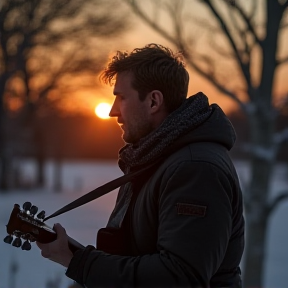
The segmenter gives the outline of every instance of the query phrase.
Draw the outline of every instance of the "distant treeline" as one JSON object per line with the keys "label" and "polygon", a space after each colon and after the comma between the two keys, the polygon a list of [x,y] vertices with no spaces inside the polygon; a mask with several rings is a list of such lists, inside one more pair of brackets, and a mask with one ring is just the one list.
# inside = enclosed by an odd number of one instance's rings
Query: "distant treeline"
{"label": "distant treeline", "polygon": [[[124,144],[121,138],[121,131],[115,119],[106,120],[102,120],[93,115],[89,116],[85,115],[81,115],[61,116],[57,114],[39,117],[31,123],[25,123],[18,117],[10,117],[7,134],[13,156],[30,157],[47,158],[72,159],[112,159],[117,158],[119,150]],[[235,111],[228,115],[235,128],[237,135],[237,141],[231,152],[231,156],[236,159],[248,158],[248,154],[243,149],[243,145],[248,143],[249,135],[248,122],[241,112]],[[278,160],[288,161],[288,144],[286,143],[282,146]],[[282,116],[277,123],[276,131],[284,127],[288,120],[288,116]]]}
{"label": "distant treeline", "polygon": [[19,119],[15,118],[10,119],[9,132],[9,137],[14,156],[68,159],[113,159],[117,158],[119,150],[124,144],[121,138],[121,131],[115,119],[105,120],[101,120],[95,116],[77,115],[65,116],[53,115],[49,115],[45,117],[40,117],[32,123],[20,123]]}

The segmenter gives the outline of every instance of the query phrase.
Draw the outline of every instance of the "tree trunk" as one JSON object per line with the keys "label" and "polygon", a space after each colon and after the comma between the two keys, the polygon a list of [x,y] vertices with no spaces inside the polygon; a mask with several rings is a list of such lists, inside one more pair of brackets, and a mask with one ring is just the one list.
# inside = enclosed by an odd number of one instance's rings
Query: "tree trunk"
{"label": "tree trunk", "polygon": [[246,242],[245,259],[243,275],[243,283],[245,288],[259,288],[263,287],[263,275],[265,260],[265,249],[266,245],[265,241],[266,237],[267,217],[260,218],[261,216],[256,219],[252,219],[248,218],[250,220],[246,224]]}
{"label": "tree trunk", "polygon": [[55,160],[54,177],[54,183],[53,188],[55,192],[59,193],[61,192],[63,187],[62,186],[62,161],[60,157],[57,157]]}
{"label": "tree trunk", "polygon": [[248,202],[249,200],[248,207],[246,204],[246,239],[243,276],[244,288],[250,288],[263,287],[263,276],[266,253],[267,225],[269,216],[267,213],[265,197],[262,196],[268,194],[267,181],[268,183],[270,178],[272,165],[264,161],[257,159],[252,159],[252,174],[251,185],[249,191]]}
{"label": "tree trunk", "polygon": [[7,76],[3,75],[0,78],[0,166],[0,192],[4,192],[8,190],[9,186],[8,180],[9,172],[9,155],[7,155],[7,149],[6,128],[6,113],[4,107],[4,94]]}
{"label": "tree trunk", "polygon": [[[45,185],[45,173],[44,169],[45,163],[45,146],[43,132],[38,124],[33,124],[32,122],[32,126],[34,137],[34,145],[36,152],[36,161],[37,165],[36,174],[36,186],[39,188],[43,188]],[[32,116],[35,116],[34,112]]]}
{"label": "tree trunk", "polygon": [[265,251],[266,246],[265,239],[267,239],[267,225],[269,217],[267,210],[267,203],[269,195],[269,183],[270,183],[275,156],[272,151],[274,127],[274,122],[269,115],[268,110],[262,107],[258,108],[258,112],[250,117],[250,124],[252,145],[251,170],[251,176],[250,185],[245,196],[246,227],[246,239],[244,263],[243,280],[245,288],[257,288],[263,287],[262,285],[265,260]]}

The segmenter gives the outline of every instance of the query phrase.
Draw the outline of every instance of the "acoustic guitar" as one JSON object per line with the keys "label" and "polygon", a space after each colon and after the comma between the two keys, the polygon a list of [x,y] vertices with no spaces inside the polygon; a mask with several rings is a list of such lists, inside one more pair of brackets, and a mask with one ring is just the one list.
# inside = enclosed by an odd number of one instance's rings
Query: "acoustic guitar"
{"label": "acoustic guitar", "polygon": [[[15,247],[20,247],[24,250],[31,250],[31,242],[37,241],[41,243],[49,243],[56,240],[57,236],[56,232],[50,227],[43,222],[43,220],[45,217],[45,211],[43,210],[37,214],[38,210],[38,207],[33,205],[29,202],[25,202],[21,208],[19,204],[15,204],[10,216],[8,224],[6,226],[8,235],[4,239],[5,243],[11,244]],[[72,238],[68,236],[68,244],[70,249],[73,253],[77,250],[86,248],[84,246]]]}

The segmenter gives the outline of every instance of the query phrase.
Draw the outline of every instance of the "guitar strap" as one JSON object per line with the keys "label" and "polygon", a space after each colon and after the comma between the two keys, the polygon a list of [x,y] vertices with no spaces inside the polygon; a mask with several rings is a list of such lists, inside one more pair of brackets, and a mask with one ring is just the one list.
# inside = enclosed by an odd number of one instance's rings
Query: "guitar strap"
{"label": "guitar strap", "polygon": [[130,182],[145,171],[152,168],[152,167],[158,163],[160,162],[156,160],[156,162],[137,171],[126,174],[111,181],[93,190],[73,201],[58,210],[49,216],[44,218],[43,222],[44,221],[62,214],[83,205],[104,195],[123,185],[128,182]]}
{"label": "guitar strap", "polygon": [[146,171],[147,171],[158,164],[169,155],[176,151],[187,144],[185,140],[183,141],[179,141],[175,143],[166,150],[165,153],[151,164],[146,166],[146,167],[133,172],[131,172],[115,179],[91,191],[75,200],[68,204],[63,207],[44,219],[43,222],[49,219],[57,216],[83,205],[104,195],[125,184],[132,181],[138,176]]}

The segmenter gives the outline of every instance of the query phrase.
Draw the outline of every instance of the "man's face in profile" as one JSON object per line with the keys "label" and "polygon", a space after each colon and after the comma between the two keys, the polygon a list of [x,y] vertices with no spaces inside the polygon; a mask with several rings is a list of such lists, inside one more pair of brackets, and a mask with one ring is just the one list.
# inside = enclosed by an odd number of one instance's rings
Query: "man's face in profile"
{"label": "man's face in profile", "polygon": [[137,143],[140,139],[148,134],[153,130],[150,118],[149,109],[150,104],[146,101],[147,97],[142,102],[139,98],[139,92],[132,87],[133,74],[130,72],[122,72],[117,75],[113,93],[115,95],[115,99],[109,115],[112,117],[117,117],[117,121],[123,131],[122,137],[125,142],[130,143]]}

